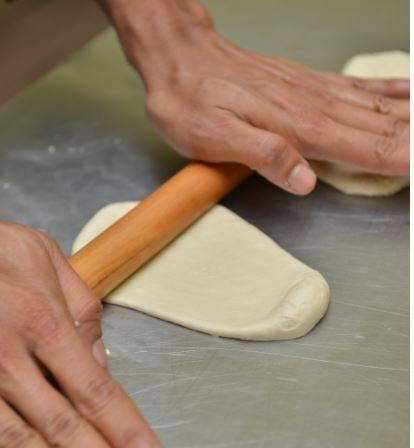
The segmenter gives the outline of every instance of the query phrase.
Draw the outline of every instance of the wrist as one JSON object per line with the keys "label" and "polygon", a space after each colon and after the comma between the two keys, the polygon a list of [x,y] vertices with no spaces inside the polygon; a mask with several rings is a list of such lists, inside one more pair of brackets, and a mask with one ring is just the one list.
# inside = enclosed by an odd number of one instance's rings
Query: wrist
{"label": "wrist", "polygon": [[181,72],[187,71],[189,67],[193,67],[197,62],[199,53],[203,54],[203,48],[211,47],[211,45],[218,37],[217,33],[211,28],[206,28],[190,22],[188,22],[177,28],[161,34],[157,31],[152,34],[148,33],[145,37],[152,37],[145,43],[139,37],[138,33],[130,36],[128,44],[128,50],[125,50],[128,60],[133,68],[139,73],[143,80],[147,89],[155,88],[159,88],[164,81],[169,80],[176,79]]}
{"label": "wrist", "polygon": [[142,0],[138,2],[131,0],[100,0],[114,25],[118,34],[127,58],[132,67],[137,70],[142,77],[147,88],[150,89],[152,85],[180,70],[180,66],[188,54],[196,49],[209,44],[215,39],[216,34],[210,17],[206,10],[194,0],[179,1],[173,0]]}

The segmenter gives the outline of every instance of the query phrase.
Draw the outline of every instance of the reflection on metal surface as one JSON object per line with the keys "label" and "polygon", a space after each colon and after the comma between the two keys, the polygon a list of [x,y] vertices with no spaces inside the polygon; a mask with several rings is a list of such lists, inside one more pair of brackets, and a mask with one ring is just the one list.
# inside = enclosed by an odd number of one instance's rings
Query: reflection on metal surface
{"label": "reflection on metal surface", "polygon": [[[324,274],[332,289],[332,300],[328,313],[315,330],[302,339],[282,342],[252,343],[210,337],[122,308],[106,306],[104,329],[106,346],[111,350],[110,370],[137,402],[168,448],[282,447],[287,448],[402,448],[408,445],[409,338],[408,259],[409,248],[408,191],[383,199],[348,197],[322,185],[307,199],[289,196],[258,177],[253,177],[226,200],[225,204],[275,239],[286,250]],[[0,110],[0,218],[17,220],[52,233],[68,252],[72,239],[95,210],[110,202],[142,198],[186,163],[172,152],[150,127],[144,115],[144,92],[140,83],[126,64],[113,35],[108,33]],[[347,2],[315,2],[314,9],[306,14],[290,2],[229,0],[207,2],[218,15],[218,25],[241,43],[267,52],[272,45],[286,55],[327,68],[339,68],[352,53],[397,48],[408,38],[408,31],[391,25],[404,22],[408,6],[405,2],[376,2],[377,23],[373,17],[373,9],[354,0]],[[317,31],[306,34],[306,45],[291,22],[311,23]],[[388,36],[382,36],[382,14],[389,15]],[[329,29],[337,31],[335,35],[323,38]],[[270,14],[277,6],[278,14]]]}

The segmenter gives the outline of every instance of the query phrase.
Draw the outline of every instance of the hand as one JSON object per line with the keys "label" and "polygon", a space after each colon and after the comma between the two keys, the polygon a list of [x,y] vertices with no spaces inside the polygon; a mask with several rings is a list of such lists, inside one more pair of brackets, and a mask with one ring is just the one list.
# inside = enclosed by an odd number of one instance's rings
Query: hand
{"label": "hand", "polygon": [[[80,447],[159,448],[160,444],[128,396],[104,369],[105,353],[101,339],[100,326],[101,306],[98,299],[79,278],[66,261],[57,244],[47,235],[16,224],[0,222],[0,447],[41,447],[55,446],[76,448]],[[44,376],[45,371],[51,375],[62,392],[53,387]]]}
{"label": "hand", "polygon": [[129,61],[141,73],[148,91],[147,106],[149,117],[162,136],[180,153],[192,158],[214,162],[237,161],[249,166],[280,187],[297,194],[307,194],[313,189],[316,179],[305,158],[337,162],[366,171],[392,175],[406,175],[409,169],[409,82],[405,80],[366,81],[315,71],[281,58],[261,55],[240,48],[215,33],[208,15],[203,8],[192,0],[179,0],[176,12],[171,5],[169,11],[158,19],[159,24],[145,25],[139,15],[145,16],[144,6],[128,9],[128,0],[122,0],[123,8],[129,13],[124,16],[120,10],[114,12],[113,17]]}

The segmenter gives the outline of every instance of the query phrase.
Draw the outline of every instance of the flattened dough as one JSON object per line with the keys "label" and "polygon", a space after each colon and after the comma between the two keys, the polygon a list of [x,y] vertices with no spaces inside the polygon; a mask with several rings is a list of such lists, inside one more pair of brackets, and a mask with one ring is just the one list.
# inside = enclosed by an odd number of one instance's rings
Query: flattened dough
{"label": "flattened dough", "polygon": [[[329,300],[329,288],[321,274],[294,258],[263,233],[224,207],[218,205],[208,212],[159,254],[144,266],[106,298],[107,302],[135,309],[159,318],[210,334],[248,340],[270,340],[296,338],[308,333],[325,314]],[[78,250],[133,207],[136,202],[122,202],[108,205],[102,209],[87,223],[74,242],[73,252]]]}
{"label": "flattened dough", "polygon": [[[394,194],[409,185],[409,177],[399,176],[384,176],[375,174],[352,171],[339,165],[326,162],[315,162],[314,160],[311,164],[318,178],[322,181],[347,194],[366,196],[386,196]],[[369,54],[363,54],[355,56],[348,61],[345,65],[343,71],[344,75],[372,78],[379,78],[406,77],[410,77],[409,54],[397,51]]]}

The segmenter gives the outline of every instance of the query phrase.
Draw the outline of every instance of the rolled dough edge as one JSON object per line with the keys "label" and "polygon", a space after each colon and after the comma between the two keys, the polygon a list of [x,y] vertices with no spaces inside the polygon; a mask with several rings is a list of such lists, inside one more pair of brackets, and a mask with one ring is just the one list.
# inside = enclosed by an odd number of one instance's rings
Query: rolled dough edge
{"label": "rolled dough edge", "polygon": [[325,280],[317,271],[304,278],[291,288],[284,298],[282,304],[277,307],[276,314],[272,314],[264,321],[238,328],[237,330],[205,323],[177,316],[173,318],[161,311],[148,310],[143,306],[132,305],[129,301],[119,297],[114,301],[110,297],[103,299],[107,303],[130,308],[159,319],[197,331],[215,336],[244,340],[264,341],[294,339],[305,335],[316,326],[326,313],[329,303],[329,287]]}
{"label": "rolled dough edge", "polygon": [[[137,303],[127,295],[118,295],[114,297],[112,293],[103,299],[106,303],[130,308],[159,319],[197,331],[215,336],[246,340],[266,341],[290,339],[302,337],[315,327],[325,314],[329,304],[330,291],[327,282],[319,272],[309,268],[309,273],[303,277],[289,289],[282,300],[269,314],[267,318],[259,322],[245,325],[236,329],[195,320],[184,316],[171,316],[168,311],[156,310]],[[101,209],[89,220],[88,224],[97,219],[101,213],[109,213],[113,221],[121,217],[113,213],[113,204],[109,204]],[[73,243],[72,253],[76,252],[85,244],[83,228]],[[122,204],[125,208],[125,213],[138,203],[132,202],[114,203],[118,205]],[[258,232],[263,233],[250,223],[245,223]],[[104,230],[106,226],[101,227],[100,231]],[[274,244],[277,244],[266,235]]]}

